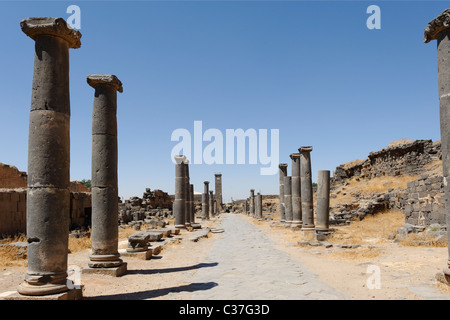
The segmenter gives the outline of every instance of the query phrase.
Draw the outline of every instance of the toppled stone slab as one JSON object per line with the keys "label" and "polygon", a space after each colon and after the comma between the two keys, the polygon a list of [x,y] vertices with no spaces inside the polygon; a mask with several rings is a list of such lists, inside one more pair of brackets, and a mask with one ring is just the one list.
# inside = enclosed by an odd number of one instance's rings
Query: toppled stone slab
{"label": "toppled stone slab", "polygon": [[172,233],[172,230],[168,228],[157,228],[159,229],[153,228],[147,228],[146,232],[158,232],[162,233],[162,237],[165,238],[170,237]]}
{"label": "toppled stone slab", "polygon": [[197,232],[192,236],[187,239],[194,242],[196,242],[200,239],[206,237],[208,237],[208,235],[211,230],[208,227]]}

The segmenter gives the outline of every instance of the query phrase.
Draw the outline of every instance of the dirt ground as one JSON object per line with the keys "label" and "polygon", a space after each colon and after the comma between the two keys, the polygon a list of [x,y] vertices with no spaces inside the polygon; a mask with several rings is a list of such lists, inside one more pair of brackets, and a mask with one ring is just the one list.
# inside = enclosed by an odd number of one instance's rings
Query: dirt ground
{"label": "dirt ground", "polygon": [[[447,262],[447,247],[416,247],[404,246],[397,243],[374,243],[368,239],[370,250],[379,250],[376,255],[358,254],[368,248],[345,249],[336,247],[327,248],[323,246],[311,247],[301,247],[297,245],[298,234],[286,228],[278,226],[274,222],[260,221],[242,214],[242,218],[257,226],[277,244],[277,248],[285,251],[298,259],[322,281],[337,290],[344,292],[352,299],[388,300],[393,299],[439,299],[450,298],[450,290],[445,286],[435,281],[435,274],[440,271]],[[85,299],[165,299],[181,299],[186,296],[177,293],[195,290],[189,280],[199,267],[205,267],[204,259],[205,255],[220,234],[219,230],[215,228],[219,220],[200,222],[204,227],[212,228],[208,238],[203,238],[196,242],[185,240],[166,245],[160,254],[147,261],[133,258],[124,258],[128,265],[128,271],[126,276],[116,278],[103,275],[83,274],[81,280],[84,287],[83,295]],[[0,267],[0,298],[14,292],[22,281],[27,267]],[[81,252],[69,254],[68,266],[86,267],[90,250],[87,249]],[[369,280],[373,274],[368,272],[368,268],[374,268],[379,271],[380,288],[370,288]],[[119,239],[119,248],[126,248],[126,239]],[[186,232],[179,236],[188,236]]]}

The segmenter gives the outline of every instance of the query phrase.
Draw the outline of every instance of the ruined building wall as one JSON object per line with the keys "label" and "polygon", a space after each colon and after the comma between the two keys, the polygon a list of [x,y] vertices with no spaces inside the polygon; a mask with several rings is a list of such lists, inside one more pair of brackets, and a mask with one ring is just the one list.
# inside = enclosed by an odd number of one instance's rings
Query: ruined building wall
{"label": "ruined building wall", "polygon": [[388,147],[378,151],[370,153],[367,159],[354,161],[349,164],[344,164],[337,167],[334,172],[331,181],[332,185],[340,184],[345,180],[354,177],[365,178],[369,179],[381,176],[415,175],[423,173],[425,165],[432,161],[441,159],[441,153],[440,142],[434,143],[430,140],[418,140],[411,142],[395,146]]}

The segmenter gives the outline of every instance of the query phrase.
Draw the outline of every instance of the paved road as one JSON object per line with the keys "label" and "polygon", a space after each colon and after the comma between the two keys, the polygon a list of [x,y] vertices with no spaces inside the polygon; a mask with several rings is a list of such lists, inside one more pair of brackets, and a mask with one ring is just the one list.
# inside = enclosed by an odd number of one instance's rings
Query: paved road
{"label": "paved road", "polygon": [[316,276],[305,268],[300,261],[292,257],[287,253],[276,249],[273,241],[255,226],[244,219],[240,214],[221,214],[221,220],[214,230],[216,238],[212,248],[207,254],[204,262],[205,268],[199,268],[191,275],[192,279],[185,279],[197,286],[188,296],[176,298],[189,299],[248,299],[252,300],[329,299],[349,299],[345,294],[337,291],[318,280]]}

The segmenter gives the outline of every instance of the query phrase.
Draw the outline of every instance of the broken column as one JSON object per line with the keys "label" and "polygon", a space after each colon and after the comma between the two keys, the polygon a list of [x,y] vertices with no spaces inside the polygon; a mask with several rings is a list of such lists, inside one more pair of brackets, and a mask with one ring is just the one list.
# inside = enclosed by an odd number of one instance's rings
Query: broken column
{"label": "broken column", "polygon": [[307,232],[314,231],[315,226],[314,225],[313,200],[313,190],[312,185],[311,166],[310,153],[312,150],[312,146],[305,146],[298,149],[300,153],[300,171],[301,183],[302,217],[302,231]]}
{"label": "broken column", "polygon": [[191,209],[192,207],[190,201],[190,185],[189,166],[189,162],[187,159],[185,162],[185,213],[185,226],[190,228],[191,224]]}
{"label": "broken column", "polygon": [[300,153],[294,153],[289,156],[292,160],[291,186],[292,208],[292,219],[291,228],[301,228],[302,224],[302,219],[301,196],[301,188],[300,165]]}
{"label": "broken column", "polygon": [[[447,228],[447,233],[450,241],[450,150],[450,63],[450,9],[446,9],[437,17],[428,23],[424,33],[424,42],[427,43],[433,40],[437,40],[438,80],[440,107],[440,121],[441,143],[443,174],[445,201],[445,205]],[[447,264],[442,273],[437,274],[437,279],[445,283],[450,284],[450,246],[448,246],[448,259]]]}
{"label": "broken column", "polygon": [[213,191],[209,191],[209,216],[212,217],[214,216],[214,193]]}
{"label": "broken column", "polygon": [[253,216],[255,215],[255,200],[254,189],[251,189],[250,192],[250,215]]}
{"label": "broken column", "polygon": [[262,195],[258,191],[256,198],[256,218],[262,218]]}
{"label": "broken column", "polygon": [[126,264],[119,258],[118,247],[118,180],[117,176],[118,164],[117,121],[116,117],[117,111],[117,92],[123,92],[121,81],[115,75],[89,75],[86,82],[95,89],[92,123],[92,189],[92,213],[91,250],[90,260],[88,264],[90,268],[116,268],[116,277],[126,272]]}
{"label": "broken column", "polygon": [[322,233],[329,231],[329,214],[330,192],[330,170],[319,170],[318,175],[318,181],[316,203],[316,223],[315,230]]}
{"label": "broken column", "polygon": [[287,164],[283,163],[279,164],[279,204],[280,218],[280,222],[285,222],[285,215],[284,194],[284,180],[287,175]]}
{"label": "broken column", "polygon": [[69,48],[79,48],[81,35],[79,31],[73,29],[61,18],[38,18],[25,18],[19,23],[23,32],[35,41],[34,69],[29,124],[27,202],[27,252],[28,266],[24,281],[18,288],[19,294],[38,296],[54,294],[69,291],[67,279],[68,238],[70,219],[70,107],[69,80]]}
{"label": "broken column", "polygon": [[173,211],[175,219],[174,226],[178,229],[185,228],[185,213],[186,201],[185,197],[186,193],[186,188],[185,177],[186,167],[185,165],[186,157],[182,155],[177,155],[173,158],[175,158],[175,197],[173,205]]}
{"label": "broken column", "polygon": [[292,195],[291,176],[286,176],[284,179],[284,195],[285,215],[285,225],[289,227],[292,221]]}
{"label": "broken column", "polygon": [[209,219],[209,181],[204,181],[204,191],[202,195],[202,219],[207,220]]}

